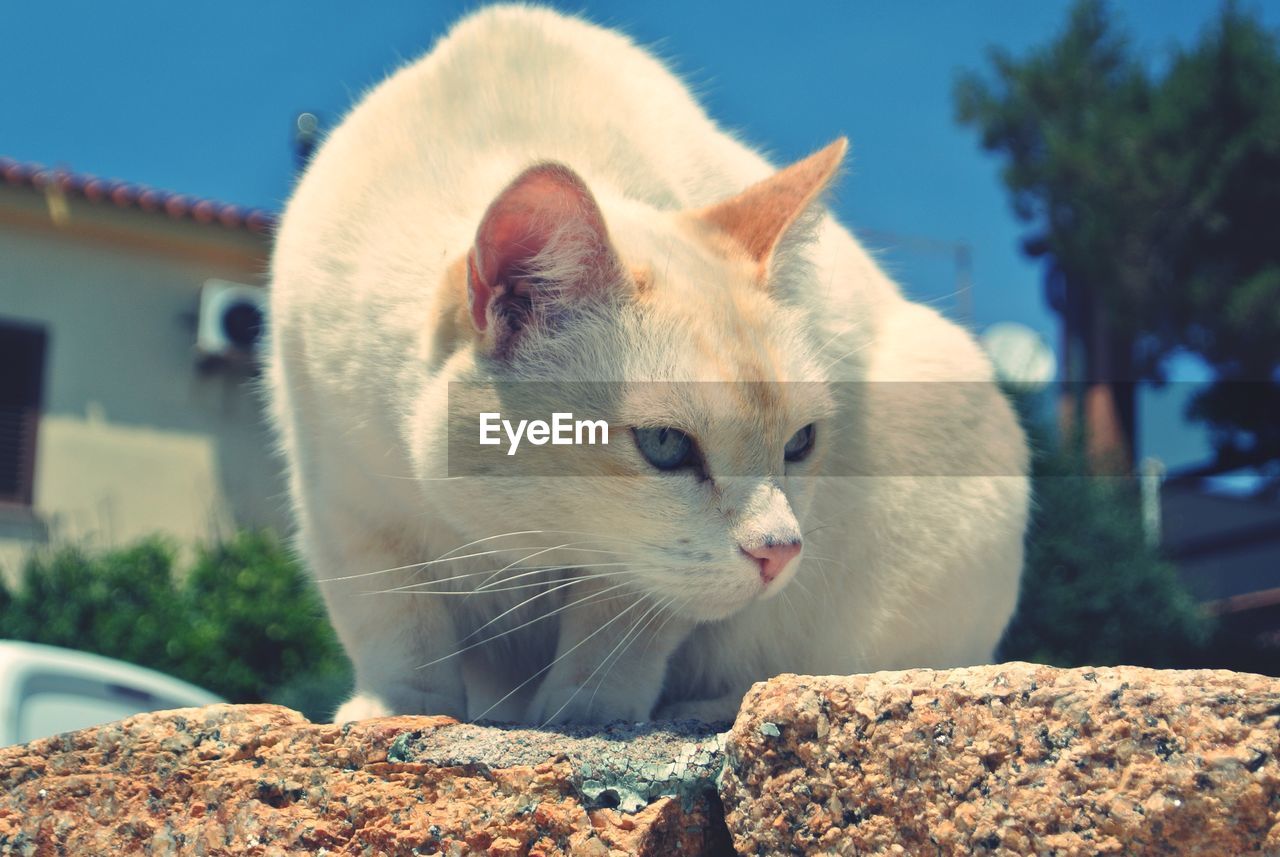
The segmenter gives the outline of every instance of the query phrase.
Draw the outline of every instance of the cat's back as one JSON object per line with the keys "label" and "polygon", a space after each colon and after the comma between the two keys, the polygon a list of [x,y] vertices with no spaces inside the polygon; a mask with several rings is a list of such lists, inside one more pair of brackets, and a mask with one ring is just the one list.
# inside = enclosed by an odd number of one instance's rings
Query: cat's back
{"label": "cat's back", "polygon": [[556,160],[571,165],[597,194],[616,193],[666,210],[709,203],[769,174],[771,167],[763,158],[716,128],[680,81],[659,60],[620,33],[541,7],[505,4],[487,7],[460,21],[428,53],[372,89],[325,141],[297,187],[283,219],[279,242],[286,252],[304,235],[311,250],[342,250],[381,239],[404,226],[461,252],[486,205],[515,174],[535,160]]}
{"label": "cat's back", "polygon": [[396,76],[368,101],[371,118],[374,111],[405,115],[415,124],[414,137],[435,144],[426,156],[442,174],[484,184],[483,203],[532,160],[559,160],[572,166],[597,193],[613,191],[664,209],[710,202],[770,173],[771,167],[763,158],[732,140],[713,124],[682,82],[655,55],[621,33],[544,7],[503,4],[487,7],[460,21],[426,56]]}

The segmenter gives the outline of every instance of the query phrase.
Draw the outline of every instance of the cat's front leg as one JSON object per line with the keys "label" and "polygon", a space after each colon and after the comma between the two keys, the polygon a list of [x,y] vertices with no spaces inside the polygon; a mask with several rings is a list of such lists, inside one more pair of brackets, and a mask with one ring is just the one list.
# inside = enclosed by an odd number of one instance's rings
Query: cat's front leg
{"label": "cat's front leg", "polygon": [[[467,711],[466,694],[457,653],[459,645],[452,619],[441,596],[423,593],[401,598],[414,603],[411,611],[393,616],[376,610],[362,610],[364,620],[356,632],[343,635],[355,672],[356,694],[338,709],[333,719],[338,723],[373,717],[401,714],[425,715],[442,714],[464,720]],[[370,595],[365,600],[386,605],[394,599],[392,595],[379,599],[379,595]]]}
{"label": "cat's front leg", "polygon": [[[452,622],[439,597],[424,595],[420,600],[433,603],[419,603],[408,625],[397,628],[365,624],[359,633],[343,637],[355,669],[355,695],[340,707],[333,717],[336,723],[400,714],[427,715],[442,714],[461,719],[466,717],[466,694],[456,658],[435,664],[430,661],[453,654],[458,645]],[[383,617],[388,623],[403,620]]]}
{"label": "cat's front leg", "polygon": [[303,542],[335,629],[355,669],[355,693],[334,715],[335,723],[399,714],[443,714],[463,719],[466,715],[466,694],[458,657],[453,657],[459,646],[454,624],[444,598],[424,591],[420,567],[407,564],[405,556],[383,549],[373,540],[345,538],[338,527]]}
{"label": "cat's front leg", "polygon": [[[671,655],[694,627],[691,621],[671,614],[651,599],[633,595],[590,603],[564,612],[555,659],[525,715],[530,723],[601,723],[616,720],[647,721],[660,695]],[[573,598],[585,598],[591,591],[584,586]]]}

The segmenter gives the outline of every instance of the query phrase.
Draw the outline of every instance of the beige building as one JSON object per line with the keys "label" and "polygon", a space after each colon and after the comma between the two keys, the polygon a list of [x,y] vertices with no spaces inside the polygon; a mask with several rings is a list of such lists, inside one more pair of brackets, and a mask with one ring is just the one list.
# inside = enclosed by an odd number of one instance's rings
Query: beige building
{"label": "beige building", "polygon": [[[256,390],[252,341],[262,319],[251,312],[264,282],[273,220],[270,214],[0,159],[0,566],[10,575],[31,548],[70,542],[111,545],[162,532],[187,543],[209,539],[242,525],[285,528],[283,486]],[[242,300],[210,307],[210,295],[218,290]],[[205,285],[211,280],[250,285],[250,290]]]}

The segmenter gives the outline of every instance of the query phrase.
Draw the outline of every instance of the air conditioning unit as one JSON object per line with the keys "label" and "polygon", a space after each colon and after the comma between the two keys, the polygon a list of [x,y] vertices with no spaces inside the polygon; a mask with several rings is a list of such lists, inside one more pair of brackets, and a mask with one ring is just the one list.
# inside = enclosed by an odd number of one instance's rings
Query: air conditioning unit
{"label": "air conditioning unit", "polygon": [[262,287],[211,279],[201,287],[196,346],[199,357],[203,360],[240,360],[253,357],[261,350],[266,331],[267,293]]}

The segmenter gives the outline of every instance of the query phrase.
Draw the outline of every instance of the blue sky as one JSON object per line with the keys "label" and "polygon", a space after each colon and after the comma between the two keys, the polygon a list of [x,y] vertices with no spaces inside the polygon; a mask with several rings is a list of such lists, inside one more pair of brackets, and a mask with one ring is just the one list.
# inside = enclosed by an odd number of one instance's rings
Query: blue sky
{"label": "blue sky", "polygon": [[[712,116],[783,162],[803,155],[843,133],[852,139],[852,164],[835,198],[838,213],[854,229],[875,230],[871,243],[910,294],[955,315],[955,270],[950,256],[915,253],[891,235],[966,242],[973,250],[975,328],[1001,320],[1020,320],[1056,341],[1056,321],[1043,304],[1039,269],[1017,251],[1020,232],[998,181],[999,163],[981,152],[973,132],[954,123],[950,91],[958,69],[984,67],[985,49],[994,43],[1018,52],[1051,38],[1064,22],[1069,0],[918,0],[779,4],[775,2],[704,3],[652,0],[553,4],[623,30],[662,53],[694,85]],[[216,3],[47,1],[5,4],[0,72],[6,91],[0,119],[0,154],[242,204],[279,209],[292,181],[290,138],[293,115],[304,109],[339,118],[364,89],[427,49],[453,20],[482,4],[449,0],[376,0],[363,4],[290,0],[234,0]],[[1156,65],[1194,39],[1219,6],[1208,0],[1132,0],[1114,5],[1139,50]],[[1203,447],[1185,437],[1165,457],[1191,460]],[[1280,27],[1280,3],[1258,6],[1269,26]]]}

